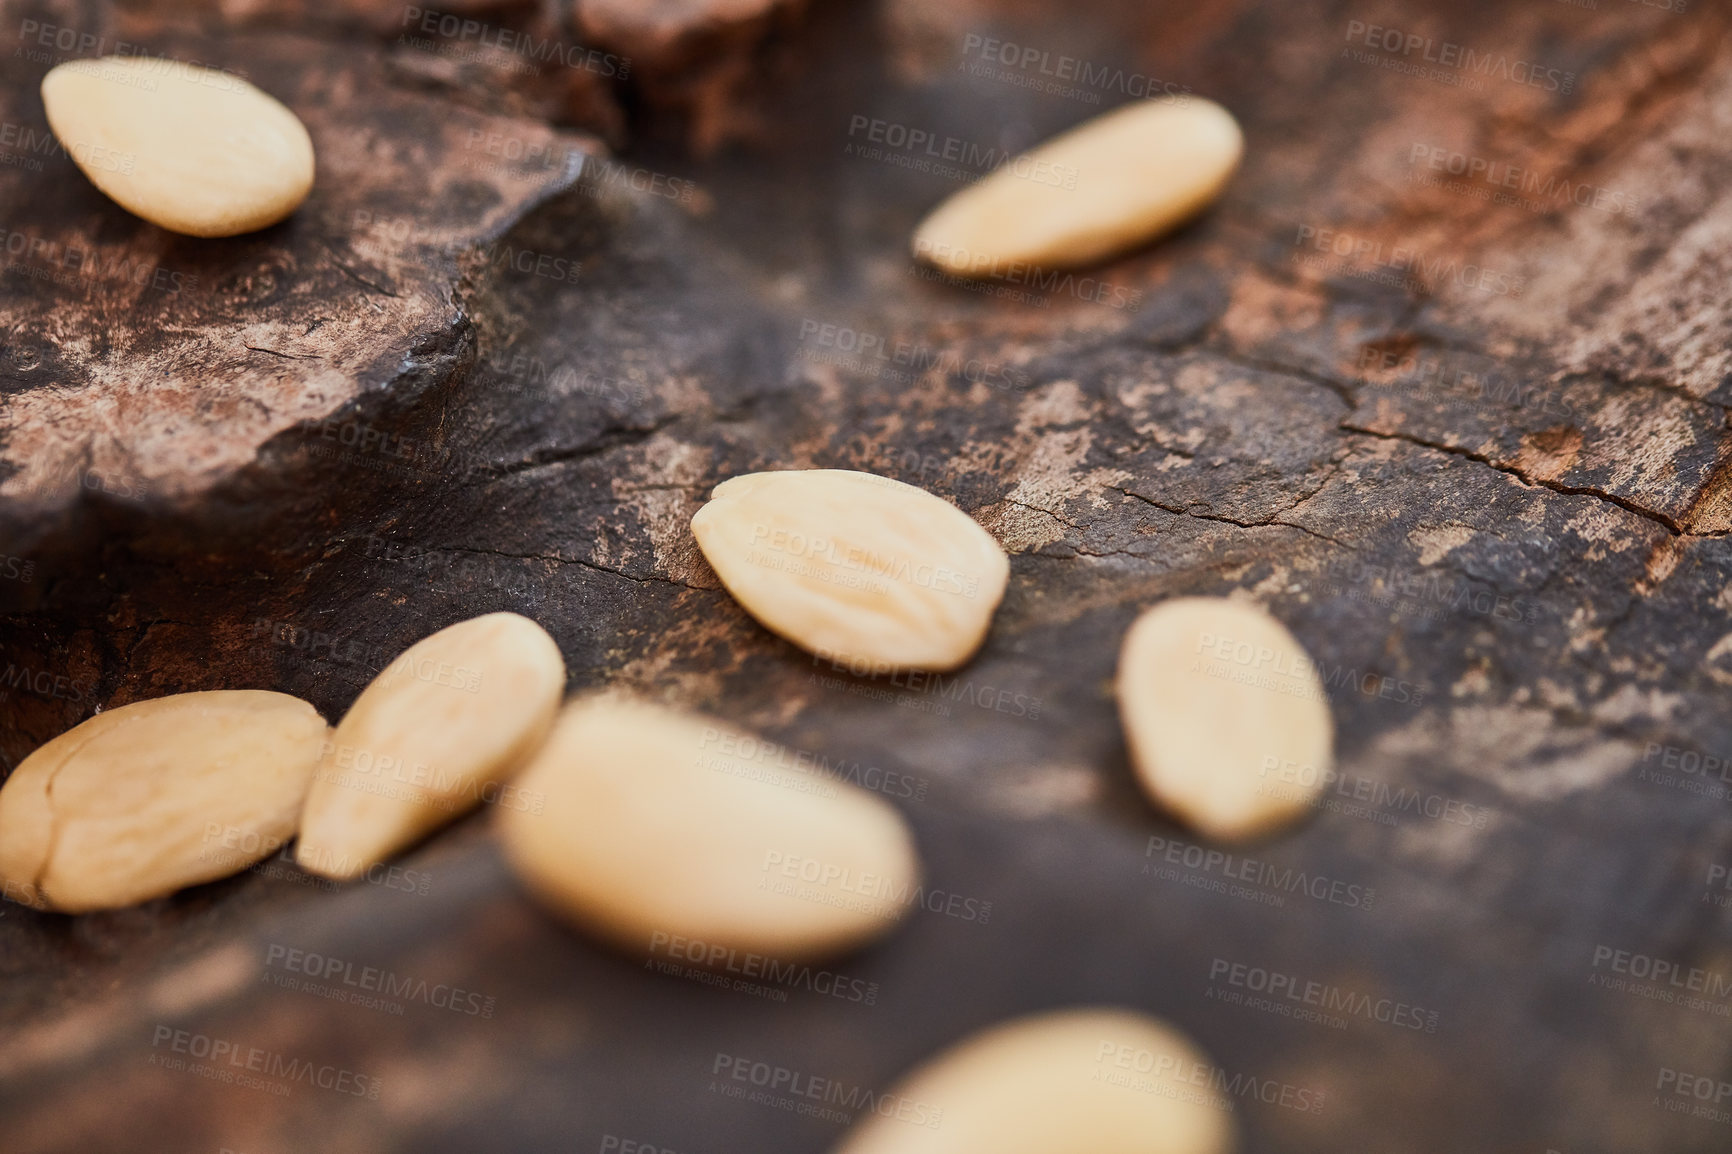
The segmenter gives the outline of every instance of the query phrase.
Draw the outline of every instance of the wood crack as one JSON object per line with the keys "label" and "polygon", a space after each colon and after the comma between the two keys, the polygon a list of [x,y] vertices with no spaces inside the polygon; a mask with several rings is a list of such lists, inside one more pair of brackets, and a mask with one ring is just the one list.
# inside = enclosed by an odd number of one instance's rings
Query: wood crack
{"label": "wood crack", "polygon": [[1533,477],[1515,467],[1501,463],[1484,454],[1446,443],[1433,441],[1407,433],[1379,431],[1342,422],[1339,427],[1345,431],[1382,439],[1402,441],[1476,462],[1518,480],[1531,487],[1544,488],[1561,494],[1596,498],[1639,516],[1663,528],[1672,536],[1694,536],[1684,524],[1664,513],[1647,508],[1628,498],[1595,487],[1569,485],[1562,482]]}
{"label": "wood crack", "polygon": [[581,445],[547,447],[537,450],[525,459],[505,464],[491,464],[477,468],[474,473],[490,479],[501,479],[534,470],[572,463],[645,441],[680,419],[680,414],[671,414],[659,419],[646,428],[616,430]]}
{"label": "wood crack", "polygon": [[1109,486],[1109,488],[1168,513],[1178,516],[1230,525],[1241,528],[1287,527],[1343,548],[1354,548],[1344,542],[1297,523],[1273,518],[1266,521],[1244,521],[1213,513],[1198,512],[1165,504],[1140,493],[1117,486]]}
{"label": "wood crack", "polygon": [[432,548],[429,552],[453,552],[493,556],[511,559],[545,561],[560,565],[573,565],[640,583],[659,583],[702,592],[714,592],[715,590],[679,581],[659,575],[640,576],[609,568],[590,561],[553,554],[518,554],[505,551],[462,546],[444,546]]}
{"label": "wood crack", "polygon": [[311,354],[297,354],[287,353],[266,347],[244,344],[244,347],[251,351],[264,353],[284,359],[296,360],[300,359],[311,360],[324,360],[322,356]]}

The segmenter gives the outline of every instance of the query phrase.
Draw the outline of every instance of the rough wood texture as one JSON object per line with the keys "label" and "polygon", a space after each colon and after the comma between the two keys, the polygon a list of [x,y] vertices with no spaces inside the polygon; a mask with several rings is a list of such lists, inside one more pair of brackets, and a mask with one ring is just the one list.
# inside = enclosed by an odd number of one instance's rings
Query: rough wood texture
{"label": "rough wood texture", "polygon": [[[1731,783],[1701,762],[1732,755],[1726,446],[1732,55],[1719,6],[1290,3],[1106,4],[1094,12],[900,2],[815,9],[764,145],[701,163],[645,149],[624,159],[661,182],[479,175],[459,145],[474,105],[385,68],[362,32],[207,34],[308,118],[321,145],[321,185],[293,225],[233,244],[191,246],[139,227],[80,183],[64,158],[3,172],[9,228],[197,272],[200,286],[170,301],[105,279],[55,288],[11,271],[4,280],[4,544],[5,604],[2,750],[9,763],[97,708],[174,690],[264,686],[304,695],[334,719],[384,660],[440,625],[495,608],[530,613],[559,639],[577,687],[611,682],[733,717],[799,749],[890,772],[936,885],[991,917],[916,912],[893,938],[832,968],[878,987],[872,1006],[792,987],[783,1002],[663,974],[576,936],[529,904],[505,873],[481,815],[405,857],[410,876],[321,893],[284,862],[141,909],[69,921],[9,905],[0,921],[0,1118],[7,1150],[588,1150],[617,1135],[688,1153],[826,1149],[838,1123],[719,1093],[718,1054],[873,1088],[960,1034],[1017,1012],[1080,1001],[1131,1004],[1176,1021],[1229,1072],[1248,1151],[1722,1151],[1729,1126],[1664,1108],[1663,1071],[1732,1081],[1732,963],[1723,866],[1732,865]],[[685,528],[710,485],[742,470],[805,465],[871,468],[945,494],[1013,550],[1011,589],[986,647],[960,678],[912,687],[837,673],[765,633],[720,591]],[[868,138],[873,117],[962,141],[962,153],[1021,147],[1132,94],[1111,77],[1035,90],[1040,66],[981,65],[973,33],[1184,86],[1232,108],[1247,129],[1247,163],[1216,213],[1167,242],[1070,282],[981,288],[939,282],[907,262],[909,230],[957,181]],[[1109,685],[1120,636],[1139,609],[1166,596],[1241,591],[1268,605],[1322,663],[1339,731],[1342,805],[1227,862],[1173,863],[1149,838],[1196,841],[1141,801],[1126,764]],[[286,1097],[151,1064],[181,1029],[380,1079],[376,1101],[295,1083]],[[1221,960],[1417,1007],[1432,1033],[1337,1009],[1340,1028],[1219,1001]],[[409,979],[400,1014],[280,986],[291,948]],[[1397,72],[1354,22],[1473,48],[1504,74]],[[358,262],[349,213],[372,204],[428,224],[439,241]],[[62,461],[163,484],[43,505],[20,488]],[[1618,950],[1707,974],[1701,1004],[1616,987]],[[1536,174],[1525,204],[1500,203],[1485,176],[1429,187],[1431,148]],[[575,282],[517,271],[492,245],[582,265]],[[36,125],[35,74],[6,73],[6,119]],[[432,1006],[417,981],[493,998],[490,1017]],[[1267,1080],[1322,1095],[1314,1113],[1255,1100]],[[1326,880],[1318,898],[1278,885],[1285,870]],[[1376,789],[1437,800],[1428,818]]]}

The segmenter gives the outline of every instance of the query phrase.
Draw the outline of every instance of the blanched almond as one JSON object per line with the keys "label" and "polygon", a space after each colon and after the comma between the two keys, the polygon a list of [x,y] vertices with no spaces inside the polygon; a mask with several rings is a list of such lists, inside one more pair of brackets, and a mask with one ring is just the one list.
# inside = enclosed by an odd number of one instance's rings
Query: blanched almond
{"label": "blanched almond", "polygon": [[1304,648],[1279,622],[1254,605],[1218,598],[1181,598],[1160,604],[1141,615],[1124,638],[1117,685],[1120,713],[1136,771],[1150,797],[1203,832],[1225,840],[1256,836],[1303,813],[1315,799],[1331,761],[1333,727],[1326,693]]}
{"label": "blanched almond", "polygon": [[314,149],[304,126],[286,106],[233,74],[150,57],[120,56],[66,62],[49,71],[40,88],[49,125],[72,159],[97,187],[128,211],[171,231],[202,237],[223,237],[261,229],[288,216],[306,199],[314,179]]}
{"label": "blanched almond", "polygon": [[765,626],[803,648],[874,674],[901,669],[949,670],[965,662],[981,644],[1008,581],[1008,559],[996,541],[966,514],[938,496],[888,478],[848,470],[790,470],[745,474],[720,483],[691,522],[696,541],[730,593]]}
{"label": "blanched almond", "polygon": [[593,696],[567,704],[545,746],[520,781],[523,788],[547,799],[541,813],[505,809],[499,818],[506,857],[529,888],[555,909],[629,950],[644,953],[675,936],[782,958],[802,958],[842,951],[882,934],[907,911],[917,886],[918,864],[910,833],[894,808],[870,793],[842,782],[824,795],[740,774],[741,761],[725,752],[748,747],[754,740],[714,721],[635,701]]}
{"label": "blanched almond", "polygon": [[302,817],[296,862],[311,872],[335,879],[353,878],[486,800],[505,806],[533,806],[533,800],[507,781],[543,741],[556,713],[567,675],[557,644],[537,623],[516,614],[500,611],[452,625],[411,646],[365,688],[339,723],[320,763]]}
{"label": "blanched almond", "polygon": [[912,245],[915,257],[965,277],[1009,276],[1022,267],[1066,268],[1091,264],[1144,244],[1196,215],[1216,199],[1238,165],[1243,149],[1242,133],[1230,112],[1207,100],[1187,97],[1136,102],[1095,118],[1021,156],[943,202],[917,229]]}
{"label": "blanched almond", "polygon": [[72,913],[130,905],[237,872],[291,838],[328,727],[310,704],[288,695],[261,691],[213,691],[182,694],[138,702],[101,713],[39,748],[21,763],[0,791],[0,874],[8,898]]}
{"label": "blanched almond", "polygon": [[835,1154],[1053,1154],[1060,1151],[1085,1151],[1089,1154],[1226,1154],[1235,1144],[1228,1112],[1234,1103],[1209,1088],[1211,1069],[1198,1049],[1173,1027],[1129,1010],[1088,1008],[1053,1012],[1012,1020],[963,1040],[924,1064],[879,1098],[894,1109],[876,1109],[844,1137]]}

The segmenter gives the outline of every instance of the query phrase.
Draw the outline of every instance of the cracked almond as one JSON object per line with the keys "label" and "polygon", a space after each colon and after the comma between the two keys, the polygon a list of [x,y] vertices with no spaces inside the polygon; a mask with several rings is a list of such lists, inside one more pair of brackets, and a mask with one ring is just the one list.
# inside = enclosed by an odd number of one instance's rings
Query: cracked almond
{"label": "cracked almond", "polygon": [[1315,803],[1331,765],[1333,729],[1326,693],[1309,656],[1283,625],[1255,605],[1219,598],[1183,598],[1164,602],[1141,615],[1123,639],[1117,685],[1119,708],[1135,771],[1151,798],[1196,828],[1218,839],[1254,838],[1300,815]]}
{"label": "cracked almond", "polygon": [[721,482],[691,521],[695,539],[727,589],[761,624],[806,650],[874,675],[902,669],[950,670],[964,663],[981,645],[1008,581],[1008,557],[990,534],[954,505],[928,492],[888,478],[855,471],[820,469],[751,473]]}
{"label": "cracked almond", "polygon": [[557,643],[535,622],[511,612],[483,615],[442,629],[405,650],[362,691],[336,728],[320,762],[302,817],[296,862],[311,872],[341,881],[356,877],[486,800],[504,807],[535,805],[535,801],[508,780],[545,739],[563,692],[567,673]]}
{"label": "cracked almond", "polygon": [[907,912],[920,871],[911,834],[893,806],[860,788],[813,774],[763,775],[745,750],[759,747],[756,739],[712,720],[645,703],[599,696],[571,701],[521,783],[547,801],[542,812],[503,809],[499,826],[506,858],[532,893],[579,925],[639,955],[675,938],[786,959],[803,959],[840,952],[883,934]]}
{"label": "cracked almond", "polygon": [[1225,1154],[1236,1145],[1230,1118],[1235,1102],[1214,1092],[1207,1080],[1214,1070],[1194,1044],[1174,1027],[1139,1013],[1115,1008],[1076,1008],[1017,1018],[974,1034],[929,1060],[881,1096],[896,1109],[872,1111],[844,1137],[835,1154],[1050,1154],[1055,1151],[1087,1151],[1093,1154]]}
{"label": "cracked almond", "polygon": [[974,277],[1015,276],[1028,265],[1059,269],[1094,264],[1152,240],[1203,211],[1220,195],[1238,164],[1243,150],[1243,135],[1231,114],[1213,102],[1189,96],[1132,103],[1091,120],[1004,164],[985,178],[945,200],[919,225],[912,243],[915,257],[955,274]]}
{"label": "cracked almond", "polygon": [[306,198],[314,181],[314,149],[303,123],[285,105],[231,73],[146,56],[116,56],[66,62],[52,69],[42,80],[41,93],[49,125],[71,159],[101,191],[127,210],[170,231],[201,237],[224,237],[262,229],[290,215]]}
{"label": "cracked almond", "polygon": [[282,693],[244,690],[187,693],[137,702],[98,714],[30,754],[0,789],[0,875],[7,897],[38,907],[74,913],[128,906],[237,872],[291,838],[328,728],[310,704]]}

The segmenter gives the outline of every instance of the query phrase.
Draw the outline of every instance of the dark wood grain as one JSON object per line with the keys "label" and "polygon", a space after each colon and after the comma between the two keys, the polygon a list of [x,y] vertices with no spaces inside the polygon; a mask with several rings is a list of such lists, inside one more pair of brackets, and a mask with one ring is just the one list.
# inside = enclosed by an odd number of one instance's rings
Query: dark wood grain
{"label": "dark wood grain", "polygon": [[[1244,1090],[1235,1109],[1247,1151],[1723,1151],[1732,1126],[1666,1110],[1662,1070],[1732,1082],[1732,953],[1722,866],[1732,865],[1732,784],[1700,759],[1732,760],[1727,441],[1730,62],[1720,6],[1301,3],[825,6],[736,50],[794,49],[753,143],[693,158],[688,106],[608,87],[637,145],[586,171],[477,171],[470,129],[599,149],[533,102],[497,109],[383,62],[391,22],[377,13],[292,34],[214,14],[196,41],[163,31],[162,50],[230,59],[302,112],[322,149],[320,187],[290,225],[235,242],[181,242],[126,218],[59,160],[0,170],[9,230],[95,242],[199,276],[172,300],[102,281],[0,280],[6,411],[0,537],[32,574],[1,581],[0,651],[11,671],[0,744],[8,765],[96,708],[191,688],[268,687],[303,695],[335,719],[383,660],[441,625],[494,608],[530,614],[558,638],[577,688],[612,683],[737,719],[795,747],[908,776],[920,795],[891,797],[914,824],[933,884],[991,909],[986,919],[918,911],[887,941],[830,967],[877,988],[871,1006],[792,987],[782,1000],[658,973],[546,918],[512,884],[480,814],[404,857],[405,875],[328,893],[282,862],[139,909],[69,920],[9,905],[0,921],[0,1145],[9,1150],[600,1150],[609,1134],[688,1154],[827,1149],[842,1127],[715,1091],[719,1054],[874,1088],[965,1032],[1020,1012],[1087,1001],[1130,1004],[1181,1024]],[[985,649],[959,677],[915,686],[849,677],[765,633],[721,591],[685,527],[712,484],[741,470],[812,465],[873,469],[944,494],[1012,550],[1012,586]],[[880,119],[987,149],[1018,149],[1133,95],[1116,68],[1223,101],[1246,126],[1247,163],[1216,211],[1167,241],[1068,282],[986,288],[935,281],[906,258],[910,229],[959,179],[858,150]],[[1226,862],[1144,802],[1130,779],[1110,688],[1119,637],[1141,607],[1190,593],[1250,595],[1292,627],[1329,677],[1343,779],[1331,810]],[[152,1065],[163,1031],[185,1030],[379,1078],[377,1101],[296,1084],[286,1098]],[[273,985],[272,951],[304,950],[492,999],[488,1017],[405,997],[401,1014]],[[1410,1006],[1434,1031],[1349,1012],[1323,1024],[1217,1000],[1227,962]],[[1397,71],[1358,23],[1501,58],[1487,73]],[[975,75],[974,34],[1110,70],[1068,93],[1037,90],[1041,60]],[[1707,974],[1699,1005],[1610,987],[1617,950]],[[1535,175],[1524,203],[1504,203],[1482,175],[1452,189],[1418,182],[1453,153]],[[438,241],[353,259],[356,210],[436,228]],[[151,485],[26,499],[18,479],[65,463]],[[6,118],[39,125],[35,69],[6,72]],[[142,436],[159,414],[198,418],[193,442]],[[313,342],[262,354],[243,347],[258,324]],[[517,271],[519,250],[581,268],[574,280]],[[1255,1100],[1266,1085],[1305,1091],[1314,1113]],[[1326,881],[1318,898],[1278,884],[1288,870]],[[209,469],[183,443],[228,454]]]}

